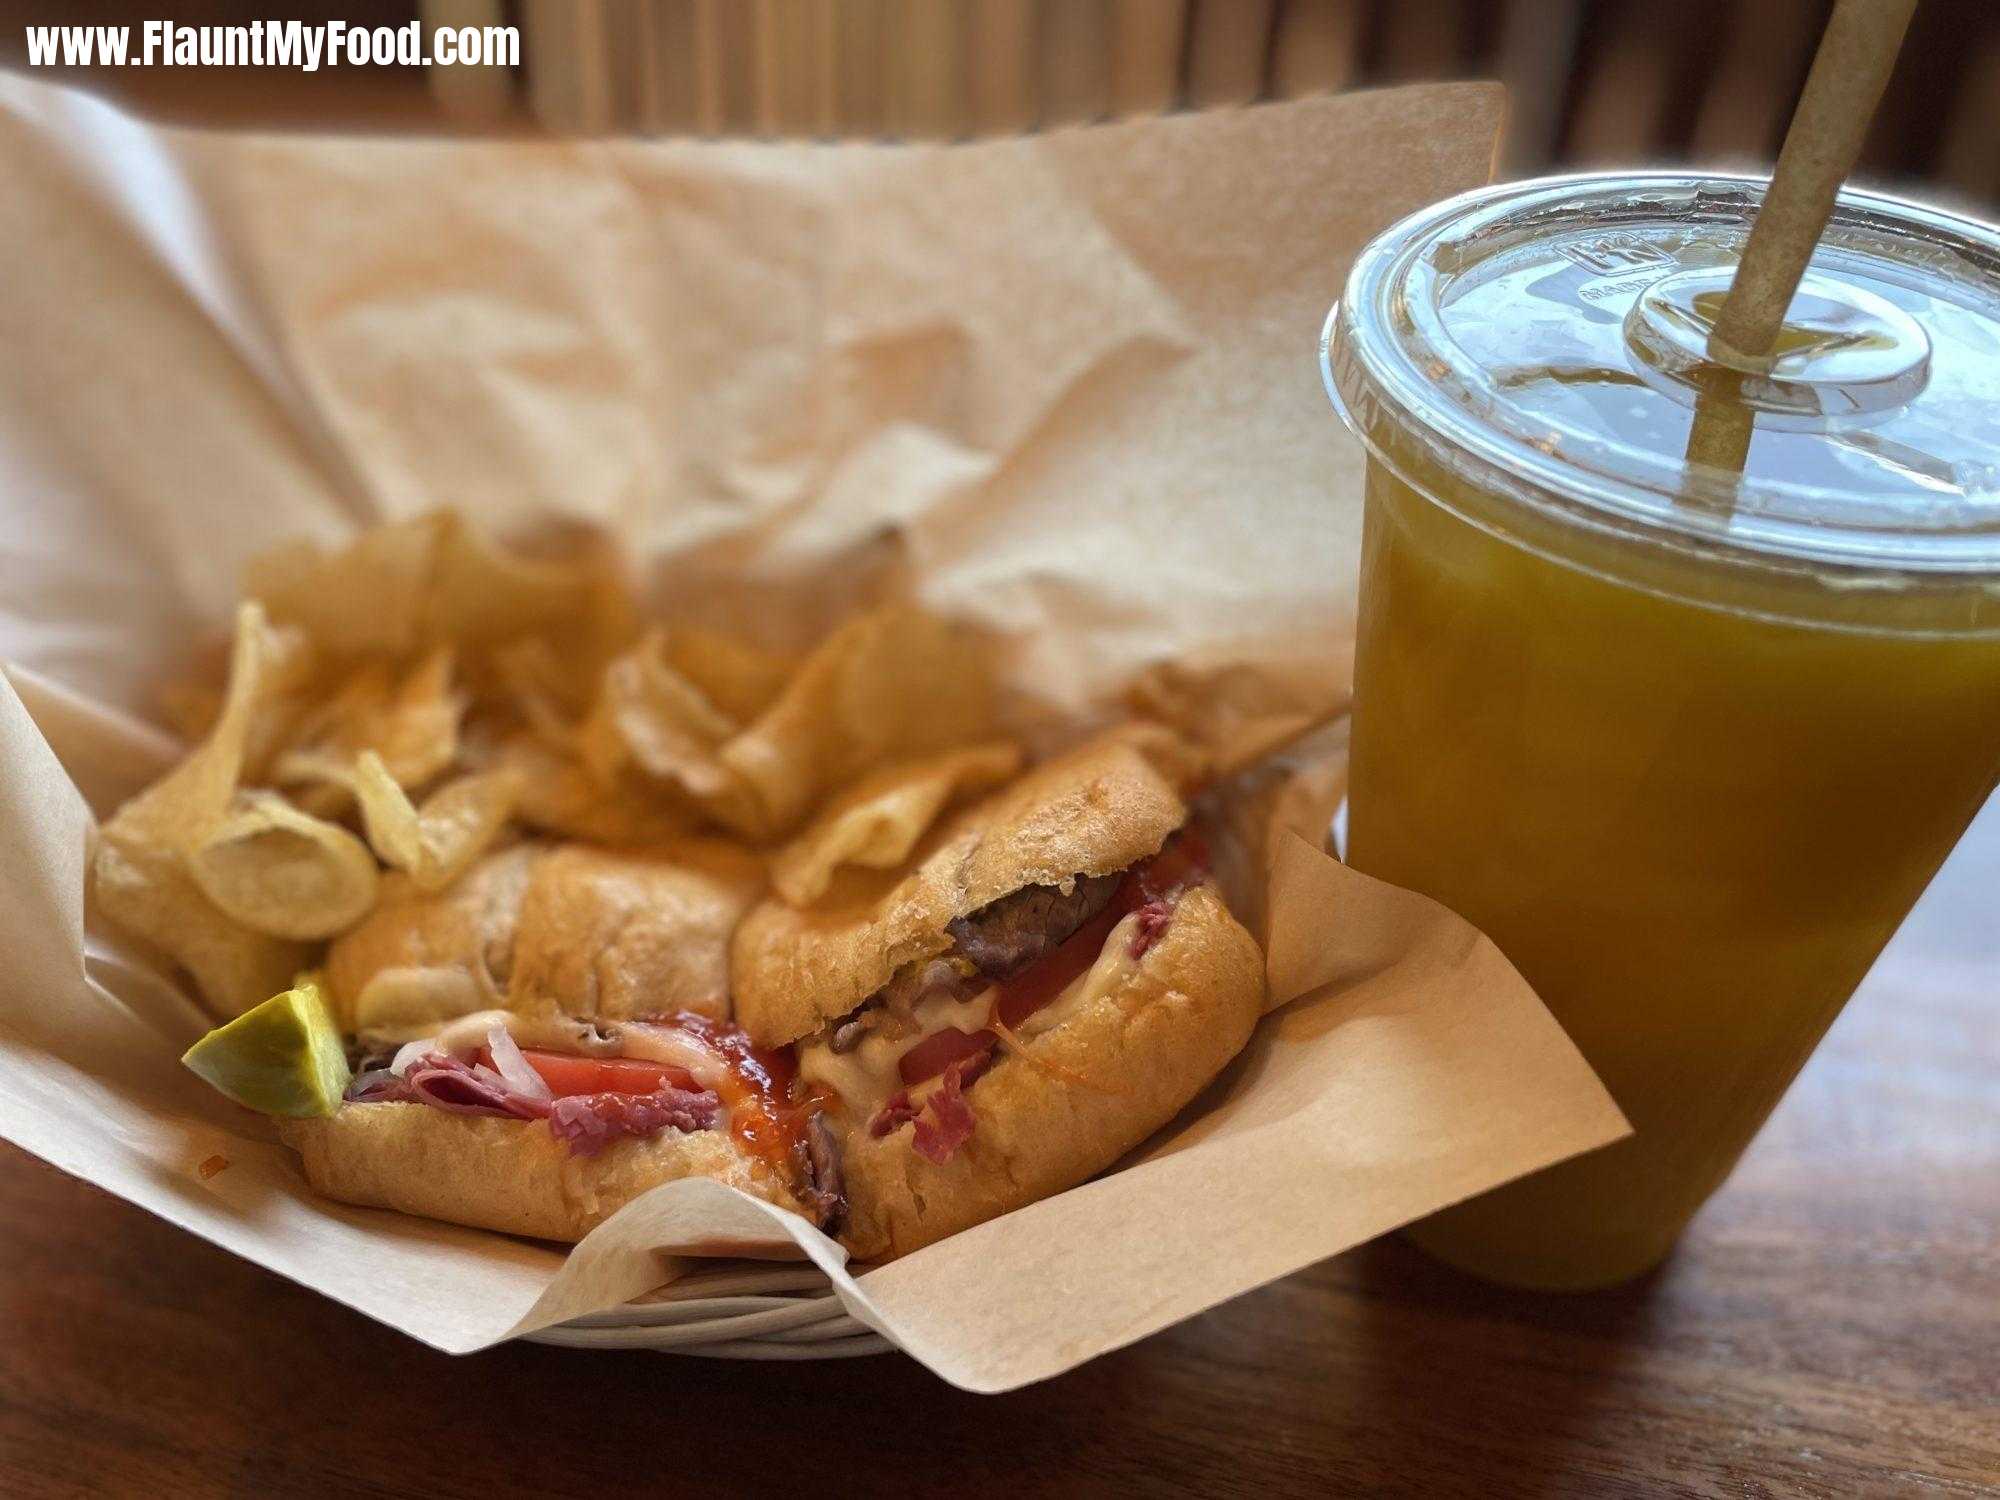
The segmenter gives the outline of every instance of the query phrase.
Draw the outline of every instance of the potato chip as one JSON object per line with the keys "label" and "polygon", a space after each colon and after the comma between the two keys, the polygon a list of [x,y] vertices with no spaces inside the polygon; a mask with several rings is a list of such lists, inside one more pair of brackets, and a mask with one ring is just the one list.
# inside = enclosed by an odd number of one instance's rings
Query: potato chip
{"label": "potato chip", "polygon": [[385,862],[406,872],[419,891],[435,891],[451,885],[506,829],[517,800],[517,776],[509,767],[474,773],[444,784],[417,809],[374,751],[359,756],[354,784],[369,841]]}
{"label": "potato chip", "polygon": [[167,722],[186,742],[196,742],[206,737],[214,727],[222,708],[223,690],[213,684],[191,680],[183,680],[166,684],[157,695],[158,705]]}
{"label": "potato chip", "polygon": [[422,861],[424,852],[420,826],[420,813],[374,752],[366,751],[355,761],[352,784],[367,840],[384,864],[407,871]]}
{"label": "potato chip", "polygon": [[227,813],[185,858],[189,874],[215,907],[248,928],[274,936],[308,941],[333,936],[364,916],[375,901],[379,879],[377,863],[365,844],[344,828],[300,811],[275,792],[240,792]]}
{"label": "potato chip", "polygon": [[713,766],[715,749],[738,730],[738,722],[719,709],[667,660],[665,634],[654,630],[635,647],[608,665],[596,711],[615,726],[631,758],[662,779],[678,779],[691,766]]}
{"label": "potato chip", "polygon": [[206,739],[221,713],[234,638],[221,637],[204,641],[194,657],[186,676],[169,681],[155,691],[155,702],[165,719],[190,745]]}
{"label": "potato chip", "polygon": [[298,759],[325,756],[331,765],[348,766],[357,750],[358,726],[383,713],[394,692],[394,670],[388,658],[374,657],[355,665],[299,717],[292,744],[285,749],[273,772],[287,780],[286,768]]}
{"label": "potato chip", "polygon": [[446,645],[429,651],[402,679],[387,705],[374,717],[358,725],[353,748],[374,751],[401,787],[419,787],[450,767],[455,757],[459,721],[466,705],[463,696],[453,691],[454,652]]}
{"label": "potato chip", "polygon": [[738,725],[751,723],[775,701],[798,664],[736,638],[694,628],[675,628],[666,635],[664,660],[714,706]]}
{"label": "potato chip", "polygon": [[437,548],[421,625],[423,640],[485,644],[552,629],[592,634],[605,601],[595,596],[623,594],[608,553],[599,547],[574,560],[546,561],[510,553],[495,546],[454,513],[444,512],[430,518],[438,525]]}
{"label": "potato chip", "polygon": [[123,805],[102,828],[92,865],[92,886],[100,909],[119,927],[150,943],[188,971],[212,1007],[232,1015],[269,997],[305,959],[305,950],[247,925],[213,905],[192,878],[185,861],[229,811],[254,737],[299,683],[309,661],[303,640],[296,632],[272,629],[258,604],[239,607],[226,690],[211,733],[178,767]]}
{"label": "potato chip", "polygon": [[252,930],[216,909],[193,882],[177,850],[107,827],[97,843],[92,865],[92,892],[99,911],[122,931],[145,941],[189,973],[208,1007],[218,1015],[233,1018],[289,986],[292,976],[311,956],[309,947]]}
{"label": "potato chip", "polygon": [[312,816],[339,821],[353,807],[355,772],[353,762],[345,757],[325,752],[295,752],[282,755],[274,768],[273,779],[284,785],[286,798],[295,806]]}
{"label": "potato chip", "polygon": [[208,737],[173,770],[122,806],[105,827],[125,840],[185,854],[225,812],[242,776],[253,731],[297,683],[307,659],[298,634],[271,629],[260,607],[251,602],[239,608],[228,683],[221,710]]}
{"label": "potato chip", "polygon": [[[376,753],[401,787],[421,787],[451,767],[457,755],[459,726],[467,699],[453,688],[454,648],[441,646],[429,651],[399,679],[386,661],[367,661],[350,673],[335,694],[305,716],[298,729],[295,744],[277,758],[271,774],[281,784],[319,783],[352,789],[356,758],[365,751]],[[323,804],[331,812],[346,807],[343,795]]]}
{"label": "potato chip", "polygon": [[598,674],[564,662],[547,636],[527,636],[493,650],[488,657],[499,690],[523,722],[551,745],[565,749],[576,745],[579,724],[590,708]]}
{"label": "potato chip", "polygon": [[616,773],[608,783],[598,779],[580,763],[529,734],[520,733],[505,743],[495,762],[516,773],[517,820],[547,833],[615,846],[650,844],[688,832],[697,821],[688,805],[655,784],[646,782],[627,768]]}
{"label": "potato chip", "polygon": [[596,705],[579,738],[579,751],[587,768],[600,783],[610,784],[629,763],[655,778],[679,787],[717,821],[749,837],[763,837],[769,833],[754,795],[742,778],[718,760],[717,749],[735,734],[738,726],[668,661],[665,636],[656,630],[608,666]]}
{"label": "potato chip", "polygon": [[1001,741],[890,764],[865,775],[835,796],[804,831],[772,858],[773,881],[781,896],[795,907],[809,906],[825,894],[836,868],[846,864],[886,870],[903,864],[939,813],[952,801],[1003,782],[1019,771],[1023,756],[1018,745]]}
{"label": "potato chip", "polygon": [[437,514],[370,529],[345,548],[330,553],[310,543],[290,544],[254,558],[245,570],[245,594],[262,602],[273,620],[303,628],[324,651],[343,656],[377,653],[401,655],[417,648],[423,625],[445,519]]}
{"label": "potato chip", "polygon": [[748,783],[755,801],[755,821],[762,836],[779,835],[796,825],[821,793],[891,756],[919,755],[981,739],[991,728],[991,681],[985,664],[961,630],[909,606],[889,606],[851,620],[813,652],[769,709],[749,729],[722,747],[717,758]]}

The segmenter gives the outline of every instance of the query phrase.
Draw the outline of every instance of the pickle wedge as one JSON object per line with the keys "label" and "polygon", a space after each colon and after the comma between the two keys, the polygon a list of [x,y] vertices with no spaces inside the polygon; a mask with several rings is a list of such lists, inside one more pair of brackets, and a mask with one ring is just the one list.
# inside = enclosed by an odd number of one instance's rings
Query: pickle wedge
{"label": "pickle wedge", "polygon": [[352,1074],[324,993],[315,977],[309,976],[200,1039],[183,1056],[182,1063],[229,1098],[260,1113],[293,1117],[327,1116],[337,1111]]}

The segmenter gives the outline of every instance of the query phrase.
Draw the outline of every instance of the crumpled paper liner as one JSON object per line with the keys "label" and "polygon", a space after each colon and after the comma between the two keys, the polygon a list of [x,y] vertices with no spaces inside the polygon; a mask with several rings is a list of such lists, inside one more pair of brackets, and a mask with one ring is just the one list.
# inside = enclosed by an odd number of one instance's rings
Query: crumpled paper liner
{"label": "crumpled paper liner", "polygon": [[[1431,86],[949,148],[404,143],[213,137],[148,129],[78,95],[0,76],[0,329],[0,502],[8,560],[0,646],[0,1134],[57,1165],[437,1347],[461,1352],[623,1301],[676,1275],[675,1251],[726,1248],[813,1258],[855,1314],[956,1385],[996,1391],[1048,1376],[1451,1202],[1623,1134],[1623,1119],[1544,1009],[1487,940],[1431,902],[1351,873],[1321,850],[1340,791],[1360,520],[1359,460],[1317,388],[1312,340],[1358,246],[1401,213],[1485,179],[1501,103],[1490,86]],[[1267,946],[1275,1013],[1201,1101],[1115,1173],[857,1277],[811,1228],[707,1182],[672,1184],[630,1205],[573,1252],[315,1199],[266,1128],[175,1065],[204,1021],[182,992],[123,952],[83,910],[92,821],[159,771],[178,747],[150,718],[157,687],[223,626],[247,556],[298,536],[328,541],[444,502],[503,535],[580,522],[613,533],[637,559],[662,614],[796,648],[859,602],[900,591],[979,624],[1000,654],[1013,728],[1044,745],[1133,701],[1198,731],[1245,773],[1217,794],[1225,884]]]}

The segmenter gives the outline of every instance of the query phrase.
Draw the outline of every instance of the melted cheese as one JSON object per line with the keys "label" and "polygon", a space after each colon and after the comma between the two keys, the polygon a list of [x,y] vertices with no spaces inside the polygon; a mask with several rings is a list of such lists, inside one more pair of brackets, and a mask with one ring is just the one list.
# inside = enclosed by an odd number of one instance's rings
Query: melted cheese
{"label": "melted cheese", "polygon": [[728,1081],[727,1061],[699,1037],[681,1028],[640,1023],[629,1023],[612,1028],[622,1056],[681,1067],[704,1087],[722,1092]]}
{"label": "melted cheese", "polygon": [[[586,1029],[583,1023],[555,1014],[525,1014],[498,1009],[486,1009],[463,1015],[436,1029],[430,1039],[436,1051],[467,1055],[485,1045],[488,1032],[496,1025],[505,1029],[518,1045],[580,1054],[587,1052],[580,1040]],[[590,1055],[616,1055],[620,1048],[589,1048]]]}
{"label": "melted cheese", "polygon": [[[962,1002],[945,994],[930,995],[913,1007],[914,1028],[893,1034],[882,1028],[870,1029],[855,1047],[840,1055],[829,1046],[832,1028],[798,1044],[800,1077],[829,1087],[839,1094],[846,1112],[859,1119],[869,1118],[903,1087],[897,1062],[923,1039],[950,1025],[971,1032],[986,1025],[996,992],[990,988]],[[1072,981],[1056,998],[1024,1020],[1015,1032],[1024,1042],[1053,1031],[1126,982],[1139,968],[1130,951],[1137,920],[1135,913],[1122,919],[1112,930],[1092,967]],[[934,1080],[912,1088],[912,1102],[919,1102]]]}
{"label": "melted cheese", "polygon": [[1096,1000],[1121,986],[1137,971],[1138,963],[1131,955],[1132,940],[1136,933],[1138,917],[1135,912],[1123,918],[1114,926],[1092,967],[1074,980],[1051,1002],[1024,1019],[1015,1032],[1025,1041],[1040,1036],[1063,1025]]}
{"label": "melted cheese", "polygon": [[955,1000],[947,993],[934,993],[917,1002],[910,1013],[915,1024],[907,1030],[876,1026],[864,1032],[862,1040],[846,1053],[835,1053],[830,1046],[832,1027],[798,1046],[800,1076],[806,1081],[824,1084],[839,1094],[848,1112],[870,1116],[903,1087],[897,1065],[902,1055],[924,1038],[950,1026],[969,1031],[981,1028],[990,1012],[993,991],[989,988],[966,1000]]}

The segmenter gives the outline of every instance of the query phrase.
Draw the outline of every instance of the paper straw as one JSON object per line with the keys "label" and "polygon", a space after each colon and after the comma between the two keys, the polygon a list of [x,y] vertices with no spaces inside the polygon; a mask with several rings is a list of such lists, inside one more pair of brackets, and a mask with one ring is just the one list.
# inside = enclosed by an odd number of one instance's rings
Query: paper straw
{"label": "paper straw", "polygon": [[1823,36],[1751,237],[1710,339],[1711,348],[1759,358],[1769,354],[1807,264],[1832,211],[1839,188],[1853,166],[1891,72],[1917,0],[1839,0]]}
{"label": "paper straw", "polygon": [[1855,163],[1917,0],[1836,0],[1746,248],[1708,341],[1708,351],[1720,366],[1698,400],[1685,455],[1687,464],[1732,474],[1743,471],[1754,429],[1754,413],[1740,398],[1740,369],[1768,359],[1798,286],[1833,209],[1841,185]]}

